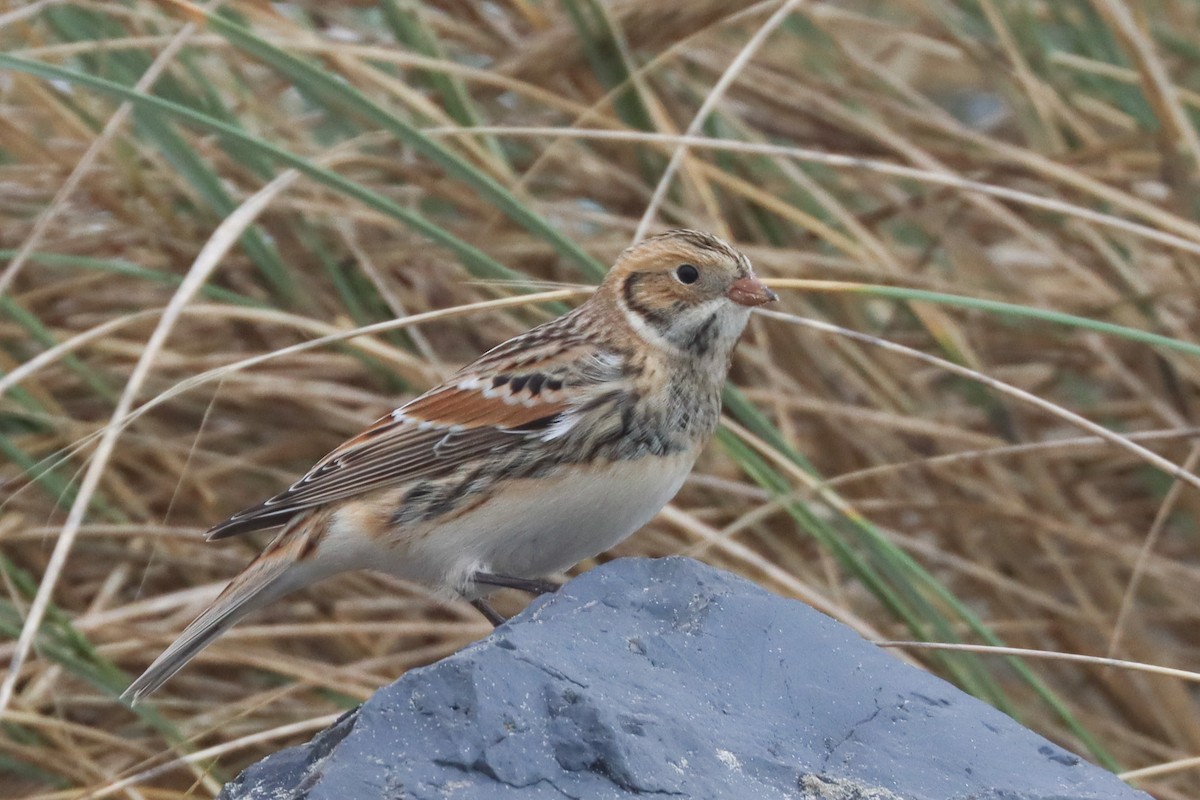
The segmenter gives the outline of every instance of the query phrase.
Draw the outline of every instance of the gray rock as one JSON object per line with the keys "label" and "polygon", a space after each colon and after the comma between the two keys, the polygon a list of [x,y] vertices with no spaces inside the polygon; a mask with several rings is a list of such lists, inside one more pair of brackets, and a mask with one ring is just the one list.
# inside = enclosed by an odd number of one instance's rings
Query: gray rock
{"label": "gray rock", "polygon": [[906,665],[838,623],[800,603],[772,595],[741,579],[685,558],[620,560],[592,570],[531,607],[488,638],[428,667],[411,671],[306,744],[265,758],[223,789],[224,800],[341,800],[641,797],[838,800],[1097,800],[1148,799],[1110,774],[1019,725],[1007,716],[927,673]]}

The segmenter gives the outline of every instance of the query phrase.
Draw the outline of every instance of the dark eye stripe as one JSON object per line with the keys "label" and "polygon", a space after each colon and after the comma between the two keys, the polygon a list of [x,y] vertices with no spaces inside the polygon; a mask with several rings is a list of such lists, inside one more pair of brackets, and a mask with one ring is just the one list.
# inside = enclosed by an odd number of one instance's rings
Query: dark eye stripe
{"label": "dark eye stripe", "polygon": [[664,331],[670,324],[670,315],[663,310],[658,310],[648,307],[642,303],[637,294],[637,285],[651,273],[635,272],[628,275],[622,288],[624,302],[629,309],[640,316],[653,326]]}

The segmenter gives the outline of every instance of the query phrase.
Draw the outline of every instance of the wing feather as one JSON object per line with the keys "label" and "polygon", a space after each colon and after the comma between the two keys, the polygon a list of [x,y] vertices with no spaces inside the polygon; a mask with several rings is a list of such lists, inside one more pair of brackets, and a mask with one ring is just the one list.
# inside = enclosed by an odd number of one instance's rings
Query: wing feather
{"label": "wing feather", "polygon": [[597,391],[611,391],[611,383],[623,380],[619,356],[575,341],[530,359],[529,349],[521,349],[522,357],[507,371],[492,352],[441,385],[412,400],[376,422],[325,456],[289,488],[261,503],[241,511],[209,531],[208,538],[216,539],[280,524],[300,511],[412,480],[450,474],[469,461],[491,452],[519,446],[530,438],[569,428],[571,410],[582,408]]}

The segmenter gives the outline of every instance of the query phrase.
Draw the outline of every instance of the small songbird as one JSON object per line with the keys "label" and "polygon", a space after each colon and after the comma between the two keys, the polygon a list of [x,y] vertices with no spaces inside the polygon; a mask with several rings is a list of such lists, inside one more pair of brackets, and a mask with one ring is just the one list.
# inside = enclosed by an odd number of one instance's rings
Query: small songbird
{"label": "small songbird", "polygon": [[714,235],[677,229],[626,249],[594,294],[576,309],[497,346],[439,386],[401,406],[328,454],[288,489],[210,529],[209,540],[282,525],[275,539],[123,694],[135,701],[158,688],[201,650],[248,613],[302,587],[346,570],[373,569],[468,598],[495,623],[502,621],[482,600],[500,586],[536,591],[548,586],[541,579],[613,547],[649,521],[678,491],[719,422],[722,388],[734,349],[753,308],[777,298],[755,275],[747,258]]}

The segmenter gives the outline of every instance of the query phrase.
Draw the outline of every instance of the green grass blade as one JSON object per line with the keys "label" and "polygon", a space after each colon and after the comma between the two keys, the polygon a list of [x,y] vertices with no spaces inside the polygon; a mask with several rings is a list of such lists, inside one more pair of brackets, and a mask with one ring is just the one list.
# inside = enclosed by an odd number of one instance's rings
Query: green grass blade
{"label": "green grass blade", "polygon": [[1049,309],[1044,309],[1026,305],[926,290],[875,284],[840,284],[831,286],[831,290],[902,300],[916,300],[974,310],[979,310],[1024,320],[1037,320],[1077,328],[1200,357],[1200,344],[1194,343],[1131,327]]}
{"label": "green grass blade", "polygon": [[[85,270],[106,272],[168,285],[177,286],[182,280],[181,276],[145,267],[119,259],[107,259],[42,251],[34,251],[28,255],[28,260],[59,268],[72,268]],[[210,299],[235,305],[251,307],[263,307],[264,303],[239,293],[216,286],[206,285],[199,292]],[[0,249],[0,259],[8,259],[14,257],[18,251],[11,249]]]}
{"label": "green grass blade", "polygon": [[[420,5],[412,0],[382,0],[380,7],[386,22],[397,40],[419,54],[438,59],[444,59],[445,55],[435,35],[426,21]],[[441,99],[448,115],[464,127],[479,127],[482,119],[462,80],[455,76],[432,69],[419,71]],[[500,143],[494,136],[486,135],[481,138],[486,146],[506,168],[512,168]]]}
{"label": "green grass blade", "polygon": [[[11,296],[0,296],[0,315],[7,316],[23,328],[32,340],[48,349],[58,344],[57,339],[41,322],[37,317],[26,310]],[[116,390],[104,375],[84,363],[76,356],[69,354],[63,357],[63,363],[82,378],[84,382],[100,396],[114,403],[116,402]]]}
{"label": "green grass blade", "polygon": [[[22,475],[26,476],[56,503],[67,508],[74,499],[74,491],[69,480],[63,477],[54,469],[39,469],[39,461],[14,442],[7,433],[0,433],[0,456],[18,468]],[[0,428],[8,427],[7,422],[13,418],[8,414],[0,414]]]}
{"label": "green grass blade", "polygon": [[639,96],[633,81],[630,66],[627,62],[603,7],[595,0],[564,0],[563,8],[575,29],[582,45],[585,57],[602,86],[610,90],[621,88],[613,102],[618,115],[627,125],[638,130],[654,130],[652,117]]}

